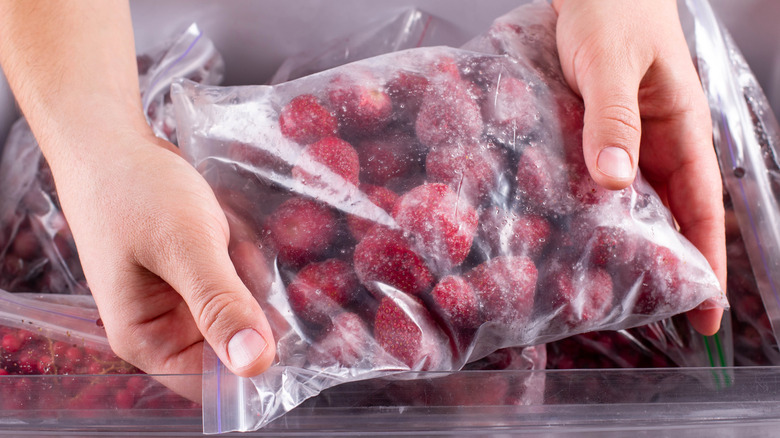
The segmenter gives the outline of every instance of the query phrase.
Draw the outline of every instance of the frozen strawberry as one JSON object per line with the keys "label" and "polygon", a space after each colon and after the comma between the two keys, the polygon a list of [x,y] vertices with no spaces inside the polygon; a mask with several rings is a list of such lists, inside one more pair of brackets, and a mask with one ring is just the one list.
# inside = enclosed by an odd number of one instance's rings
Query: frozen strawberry
{"label": "frozen strawberry", "polygon": [[440,368],[449,357],[449,342],[419,299],[408,295],[400,296],[387,296],[382,299],[377,310],[374,323],[374,337],[381,348],[388,353],[411,368],[417,370],[428,370]]}
{"label": "frozen strawberry", "polygon": [[690,302],[696,291],[693,285],[687,282],[681,273],[684,267],[684,263],[670,248],[652,243],[647,241],[637,253],[636,257],[631,265],[633,269],[627,270],[629,276],[639,282],[639,289],[634,307],[634,313],[645,315],[661,314],[677,310],[684,309],[686,304]]}
{"label": "frozen strawberry", "polygon": [[513,149],[517,149],[517,144],[525,142],[524,138],[537,128],[541,118],[535,96],[530,86],[526,82],[506,74],[496,78],[497,82],[489,86],[487,93],[490,98],[485,99],[484,109],[485,119],[488,124],[488,133]]}
{"label": "frozen strawberry", "polygon": [[227,154],[230,159],[242,164],[248,164],[258,168],[262,171],[273,171],[281,173],[289,171],[291,165],[284,159],[275,155],[270,151],[253,145],[238,142],[234,142],[229,145]]}
{"label": "frozen strawberry", "polygon": [[429,86],[429,81],[424,75],[410,71],[400,70],[391,77],[386,86],[387,92],[391,99],[394,105],[394,113],[393,117],[399,119],[404,122],[414,122],[422,100]]}
{"label": "frozen strawberry", "polygon": [[[361,192],[364,193],[370,202],[390,214],[399,197],[396,193],[384,187],[367,184],[362,184],[360,187]],[[370,220],[351,213],[347,218],[347,225],[350,232],[354,239],[359,242],[365,235],[376,223]]]}
{"label": "frozen strawberry", "polygon": [[293,177],[306,185],[318,185],[332,187],[341,187],[346,182],[357,186],[359,182],[360,163],[358,155],[354,148],[349,143],[336,137],[327,137],[305,147],[292,170]]}
{"label": "frozen strawberry", "polygon": [[495,195],[499,195],[498,189],[501,185],[504,170],[507,168],[507,160],[504,152],[490,142],[465,142],[438,146],[431,148],[426,158],[426,171],[429,181],[446,184],[456,192],[464,194],[473,205],[478,205]]}
{"label": "frozen strawberry", "polygon": [[269,218],[268,227],[271,237],[278,252],[279,261],[285,265],[301,266],[322,256],[333,242],[337,235],[337,219],[335,215],[329,208],[309,199],[295,197],[281,204]]}
{"label": "frozen strawberry", "polygon": [[419,186],[404,194],[398,201],[392,213],[398,225],[414,238],[416,247],[438,269],[445,270],[463,263],[470,250],[477,227],[477,213],[467,200],[460,197],[446,185],[433,183]]}
{"label": "frozen strawberry", "polygon": [[523,150],[518,160],[518,166],[516,175],[517,189],[517,197],[526,208],[539,214],[553,216],[570,214],[578,207],[573,197],[569,195],[568,178],[565,161],[553,151],[546,150],[541,144],[531,144]]}
{"label": "frozen strawberry", "polygon": [[453,275],[442,278],[439,282],[433,289],[431,293],[431,297],[441,315],[444,322],[453,328],[456,333],[465,330],[477,328],[479,324],[479,306],[476,295],[470,284],[462,277]]}
{"label": "frozen strawberry", "polygon": [[619,226],[604,225],[590,228],[590,240],[586,249],[591,252],[589,259],[594,265],[604,267],[616,267],[630,262],[634,258],[640,243],[638,239],[630,234],[627,230]]}
{"label": "frozen strawberry", "polygon": [[360,285],[352,267],[347,263],[338,259],[329,259],[322,262],[311,263],[302,268],[287,289],[290,304],[293,310],[304,320],[315,325],[325,326],[350,303],[357,297]]}
{"label": "frozen strawberry", "polygon": [[459,81],[461,78],[460,71],[456,61],[452,56],[446,55],[440,55],[432,63],[430,73],[432,75],[437,76],[444,80],[453,81]]}
{"label": "frozen strawberry", "polygon": [[618,191],[609,190],[597,184],[593,179],[584,163],[577,162],[569,164],[569,191],[580,207],[586,207],[606,203],[621,196],[621,193],[626,193],[629,189]]}
{"label": "frozen strawberry", "polygon": [[383,90],[383,86],[371,72],[364,70],[350,76],[344,75],[337,76],[328,85],[328,97],[330,105],[336,111],[342,132],[346,135],[360,137],[378,132],[388,124],[392,117],[393,108],[391,99]]}
{"label": "frozen strawberry", "polygon": [[608,272],[601,268],[581,269],[574,269],[570,263],[550,263],[545,271],[539,290],[540,301],[548,313],[553,314],[568,327],[583,327],[602,320],[607,316],[612,309],[614,296],[612,279]]}
{"label": "frozen strawberry", "polygon": [[336,135],[338,128],[338,123],[335,115],[325,108],[315,96],[308,94],[296,96],[280,111],[279,121],[280,129],[283,135],[301,144],[309,144],[326,137]]}
{"label": "frozen strawberry", "polygon": [[497,206],[490,206],[483,210],[480,217],[479,230],[479,244],[486,247],[486,253],[491,256],[503,255],[526,256],[534,260],[538,259],[551,240],[551,227],[548,221],[543,217],[531,214],[520,214],[513,211],[509,211]]}
{"label": "frozen strawberry", "polygon": [[385,295],[382,291],[382,285],[392,287],[409,294],[420,295],[429,290],[433,286],[434,277],[423,258],[412,250],[409,240],[405,238],[401,230],[387,228],[378,224],[372,228],[356,246],[353,258],[356,273],[361,283],[368,289],[378,295]]}
{"label": "frozen strawberry", "polygon": [[466,278],[472,286],[477,295],[485,321],[521,327],[529,321],[532,313],[538,273],[535,264],[528,257],[520,256],[499,256],[477,266],[467,274]]}
{"label": "frozen strawberry", "polygon": [[569,150],[576,150],[581,148],[582,144],[582,137],[584,114],[584,106],[581,99],[571,94],[556,94],[555,97],[556,120],[559,126],[559,131],[564,149]]}
{"label": "frozen strawberry", "polygon": [[360,362],[370,358],[376,347],[369,328],[357,314],[350,312],[343,312],[334,318],[333,322],[324,332],[310,347],[308,351],[308,359],[311,363],[321,367],[341,366],[348,368],[356,368]]}
{"label": "frozen strawberry", "polygon": [[392,132],[360,142],[357,146],[357,152],[360,159],[361,170],[360,175],[363,182],[383,186],[396,179],[407,177],[413,172],[419,171],[421,161],[418,141],[410,135]]}
{"label": "frozen strawberry", "polygon": [[415,129],[417,137],[423,145],[429,148],[445,144],[469,141],[473,141],[482,135],[484,126],[479,105],[475,102],[470,94],[469,89],[463,81],[440,81],[432,85],[424,97],[415,124]]}

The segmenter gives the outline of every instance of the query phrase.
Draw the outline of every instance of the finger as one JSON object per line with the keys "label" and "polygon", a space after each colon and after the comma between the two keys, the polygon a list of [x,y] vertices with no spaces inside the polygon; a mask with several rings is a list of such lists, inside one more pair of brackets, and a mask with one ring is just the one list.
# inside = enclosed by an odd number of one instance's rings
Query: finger
{"label": "finger", "polygon": [[604,55],[597,55],[577,73],[577,83],[582,95],[585,107],[583,135],[583,152],[585,161],[591,176],[599,185],[609,189],[623,189],[633,182],[636,172],[641,136],[641,123],[638,104],[638,92],[641,75],[640,71],[617,57],[608,55],[606,49],[599,51]]}
{"label": "finger", "polygon": [[205,339],[228,368],[237,375],[249,377],[262,373],[272,364],[276,353],[273,334],[260,305],[240,279],[230,259],[224,237],[220,231],[195,233],[185,230],[179,230],[160,242],[162,249],[158,254],[140,261],[148,263],[149,269],[156,273],[179,293],[187,304],[197,326]]}

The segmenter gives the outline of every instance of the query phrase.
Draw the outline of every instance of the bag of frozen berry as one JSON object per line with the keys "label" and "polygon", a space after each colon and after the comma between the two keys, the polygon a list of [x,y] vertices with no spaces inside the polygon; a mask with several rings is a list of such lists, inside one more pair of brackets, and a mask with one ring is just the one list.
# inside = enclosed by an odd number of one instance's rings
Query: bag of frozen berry
{"label": "bag of frozen berry", "polygon": [[677,230],[669,212],[641,174],[632,186],[622,191],[603,190],[590,179],[582,157],[582,102],[565,83],[554,43],[556,14],[548,3],[534,3],[498,19],[486,33],[462,49],[442,47],[413,49],[372,58],[274,86],[208,87],[181,80],[172,86],[181,150],[213,187],[231,222],[231,247],[245,252],[234,258],[237,270],[267,312],[277,343],[277,361],[267,372],[247,380],[230,375],[214,357],[207,358],[204,379],[204,425],[207,432],[256,429],[326,388],[340,383],[407,371],[454,371],[501,348],[536,345],[593,330],[626,328],[655,322],[703,304],[725,308],[726,299],[707,261]]}
{"label": "bag of frozen berry", "polygon": [[709,100],[713,122],[714,141],[726,191],[727,218],[731,218],[728,237],[729,267],[729,289],[734,296],[733,319],[735,326],[735,354],[739,364],[777,364],[780,333],[780,271],[774,266],[780,258],[780,187],[777,180],[780,164],[777,159],[780,145],[780,127],[759,83],[726,29],[718,20],[709,5],[704,0],[688,0],[689,6],[699,18],[696,23],[696,47],[699,73]]}
{"label": "bag of frozen berry", "polygon": [[[96,308],[91,296],[79,295],[10,293],[0,290],[0,391],[4,395],[0,400],[0,411],[14,411],[13,418],[24,421],[26,411],[34,421],[40,421],[42,416],[67,410],[69,414],[87,418],[101,417],[94,409],[112,409],[114,415],[122,415],[121,409],[146,409],[164,406],[173,412],[177,409],[194,409],[196,404],[176,394],[157,381],[115,355],[110,347]],[[45,376],[50,376],[43,380],[34,376]]]}
{"label": "bag of frozen berry", "polygon": [[468,36],[454,25],[441,18],[414,7],[408,7],[399,13],[376,20],[355,31],[310,50],[286,58],[268,83],[272,85],[295,79],[352,62],[383,54],[411,48],[442,45],[457,46],[468,40]]}

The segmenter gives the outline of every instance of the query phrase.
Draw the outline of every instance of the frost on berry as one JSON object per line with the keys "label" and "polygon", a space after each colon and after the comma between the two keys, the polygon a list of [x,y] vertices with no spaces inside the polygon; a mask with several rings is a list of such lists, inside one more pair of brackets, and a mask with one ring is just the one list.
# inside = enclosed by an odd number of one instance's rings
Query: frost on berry
{"label": "frost on berry", "polygon": [[435,279],[424,259],[413,250],[410,241],[406,238],[401,230],[387,228],[381,225],[375,225],[356,246],[353,258],[356,273],[361,283],[368,289],[378,295],[382,295],[384,287],[388,286],[412,295],[421,295],[432,287]]}
{"label": "frost on berry", "polygon": [[451,357],[449,341],[441,330],[436,324],[426,308],[420,300],[412,296],[401,294],[395,294],[391,296],[386,296],[382,299],[376,312],[374,323],[374,337],[383,350],[410,368],[417,370],[431,370],[438,369],[447,363]]}
{"label": "frost on berry", "polygon": [[364,361],[369,360],[377,347],[369,328],[357,313],[343,312],[333,318],[333,322],[309,348],[307,355],[310,363],[323,368],[327,367],[338,366],[349,368],[356,368]]}
{"label": "frost on berry", "polygon": [[340,130],[344,135],[358,137],[374,134],[382,130],[391,121],[393,106],[390,97],[384,90],[384,85],[370,70],[357,68],[350,72],[337,75],[327,85],[327,91],[330,107],[334,109],[338,117]]}
{"label": "frost on berry", "polygon": [[337,119],[315,96],[308,94],[295,96],[280,112],[279,121],[280,130],[284,136],[301,144],[309,144],[326,137],[336,135],[338,128]]}
{"label": "frost on berry", "polygon": [[474,140],[479,138],[483,132],[484,124],[479,106],[469,92],[469,88],[464,81],[443,80],[431,85],[429,90],[424,97],[415,124],[415,132],[422,144],[429,148],[441,145]]}
{"label": "frost on berry", "polygon": [[312,200],[298,197],[294,197],[281,204],[268,219],[268,230],[278,252],[279,261],[284,264],[294,266],[302,266],[323,256],[337,237],[338,225],[334,212],[327,207]]}
{"label": "frost on berry", "polygon": [[357,297],[360,285],[351,265],[341,260],[333,258],[320,262],[311,263],[302,268],[287,288],[290,304],[293,310],[304,320],[312,324],[322,326],[326,325],[349,304]]}
{"label": "frost on berry", "polygon": [[435,183],[420,185],[401,196],[393,210],[393,215],[398,225],[414,239],[415,246],[439,270],[447,270],[462,263],[470,251],[477,227],[477,214],[469,201],[459,196],[446,185]]}
{"label": "frost on berry", "polygon": [[466,277],[476,293],[486,322],[499,324],[500,326],[523,327],[529,322],[532,314],[538,274],[536,266],[530,258],[522,256],[499,256],[479,265],[467,273]]}
{"label": "frost on berry", "polygon": [[465,196],[472,204],[476,206],[489,201],[500,202],[502,198],[508,197],[509,185],[505,173],[508,161],[503,149],[498,148],[489,142],[480,141],[476,142],[469,141],[432,147],[426,158],[426,170],[429,181],[446,184],[456,192]]}
{"label": "frost on berry", "polygon": [[336,137],[327,137],[305,147],[292,170],[292,174],[295,179],[308,186],[316,185],[323,187],[339,187],[346,184],[358,185],[360,168],[358,155],[354,148],[347,142]]}

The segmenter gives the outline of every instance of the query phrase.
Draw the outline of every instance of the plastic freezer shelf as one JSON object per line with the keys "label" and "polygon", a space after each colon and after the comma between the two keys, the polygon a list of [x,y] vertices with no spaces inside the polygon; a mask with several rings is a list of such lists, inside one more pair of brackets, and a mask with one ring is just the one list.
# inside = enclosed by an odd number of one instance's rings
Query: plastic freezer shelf
{"label": "plastic freezer shelf", "polygon": [[[403,435],[492,436],[519,435],[540,436],[604,436],[658,434],[681,436],[744,436],[774,432],[780,429],[780,367],[741,367],[716,369],[710,368],[486,372],[472,371],[456,374],[426,373],[424,381],[395,378],[346,384],[324,392],[262,430],[241,436],[399,436]],[[84,408],[70,400],[51,398],[44,407],[0,409],[0,435],[48,436],[57,435],[118,436],[122,435],[185,436],[201,435],[201,410],[197,407],[176,408],[164,405],[139,409],[118,409]],[[54,393],[73,376],[2,376],[0,380],[0,394],[7,395],[10,388],[24,377],[31,395]],[[522,384],[526,395],[519,400],[500,399],[491,401],[489,395],[504,382],[507,386]],[[126,380],[137,376],[78,376],[74,379],[89,379],[90,384],[102,383],[108,387],[125,387]],[[165,376],[171,380],[192,378],[188,376]]]}

